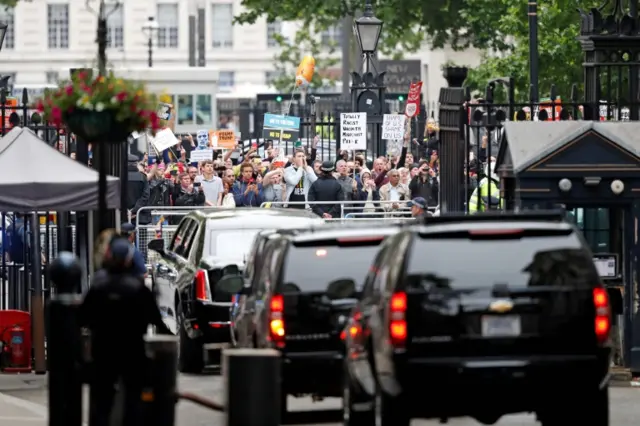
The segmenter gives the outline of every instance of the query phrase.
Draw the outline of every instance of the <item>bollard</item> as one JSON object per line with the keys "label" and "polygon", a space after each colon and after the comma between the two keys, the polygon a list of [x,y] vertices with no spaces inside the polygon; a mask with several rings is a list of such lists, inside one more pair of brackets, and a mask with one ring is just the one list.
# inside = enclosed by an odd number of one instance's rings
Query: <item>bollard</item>
{"label": "bollard", "polygon": [[145,336],[147,355],[150,359],[149,378],[149,387],[142,393],[141,397],[144,408],[144,425],[163,426],[174,426],[177,385],[177,338],[173,336],[163,335]]}
{"label": "bollard", "polygon": [[79,263],[72,253],[62,252],[50,266],[49,271],[51,281],[57,284],[59,293],[50,300],[48,312],[50,326],[48,340],[48,355],[49,371],[48,386],[49,426],[82,426],[82,380],[79,366],[81,354],[80,341],[80,331],[77,317],[82,300],[81,295],[72,293],[74,287],[79,285],[81,277],[81,268]]}
{"label": "bollard", "polygon": [[280,403],[281,361],[279,351],[272,349],[230,349],[223,351],[223,374],[225,386],[226,398],[227,426],[280,426]]}

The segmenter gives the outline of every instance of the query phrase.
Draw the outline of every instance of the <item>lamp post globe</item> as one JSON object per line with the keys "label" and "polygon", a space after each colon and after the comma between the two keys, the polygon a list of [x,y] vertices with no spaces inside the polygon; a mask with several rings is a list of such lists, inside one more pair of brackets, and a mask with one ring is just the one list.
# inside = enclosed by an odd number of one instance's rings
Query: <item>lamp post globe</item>
{"label": "lamp post globe", "polygon": [[367,1],[363,15],[363,16],[355,20],[353,26],[355,37],[363,54],[373,54],[377,49],[377,47],[381,33],[383,22],[374,15],[371,3]]}

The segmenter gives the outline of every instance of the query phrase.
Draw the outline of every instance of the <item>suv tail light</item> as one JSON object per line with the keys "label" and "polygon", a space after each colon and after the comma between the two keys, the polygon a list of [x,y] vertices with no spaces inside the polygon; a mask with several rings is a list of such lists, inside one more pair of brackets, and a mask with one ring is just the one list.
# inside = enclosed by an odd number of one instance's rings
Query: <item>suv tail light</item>
{"label": "suv tail light", "polygon": [[197,270],[195,277],[195,292],[196,300],[208,302],[211,301],[211,293],[210,291],[207,272],[203,270]]}
{"label": "suv tail light", "polygon": [[284,311],[284,301],[282,295],[273,295],[270,304],[270,324],[269,322],[270,339],[280,348],[284,347],[285,343],[285,326],[283,313]]}
{"label": "suv tail light", "polygon": [[602,287],[596,287],[593,291],[593,300],[595,311],[595,333],[598,343],[605,343],[609,337],[611,326],[611,314],[608,294],[606,289]]}
{"label": "suv tail light", "polygon": [[398,292],[393,294],[390,300],[390,313],[389,332],[392,345],[398,347],[403,347],[405,344],[407,336],[406,312],[407,308],[407,296],[405,292]]}

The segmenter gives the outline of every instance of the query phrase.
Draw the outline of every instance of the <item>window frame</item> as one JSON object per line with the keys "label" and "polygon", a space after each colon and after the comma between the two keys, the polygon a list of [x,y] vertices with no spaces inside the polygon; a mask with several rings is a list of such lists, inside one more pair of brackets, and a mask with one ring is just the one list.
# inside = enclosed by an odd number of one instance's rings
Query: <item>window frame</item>
{"label": "window frame", "polygon": [[[67,3],[47,3],[47,28],[48,48],[55,50],[64,50],[70,48],[70,31],[71,27],[70,22],[70,5]],[[65,11],[62,13],[58,13],[60,16],[55,19],[53,11]],[[66,24],[66,36],[63,37],[63,29]],[[66,21],[61,18],[63,14]],[[52,32],[55,36],[52,40]],[[54,39],[55,43],[51,44]]]}
{"label": "window frame", "polygon": [[[156,36],[156,46],[160,49],[178,49],[180,40],[179,27],[179,19],[175,19],[170,25],[164,22],[163,16],[166,16],[161,11],[163,7],[175,9],[175,16],[179,17],[180,10],[179,3],[175,2],[161,2],[156,4],[156,13],[158,24],[158,30]],[[175,38],[171,35],[175,33]],[[172,15],[170,12],[167,16]]]}
{"label": "window frame", "polygon": [[[228,49],[234,47],[233,26],[231,23],[233,19],[233,3],[229,2],[222,2],[220,3],[211,3],[209,22],[211,26],[211,47],[215,49]],[[223,21],[225,22],[229,21],[229,29],[228,40],[223,39],[219,40],[216,39],[218,34],[215,30],[219,31],[220,25],[216,20],[217,12],[216,14],[217,9],[223,7],[228,8],[230,12],[228,18]]]}
{"label": "window frame", "polygon": [[[107,17],[107,48],[111,48],[120,49],[124,48],[124,43],[125,33],[124,35],[125,17],[124,7],[122,4],[114,3],[105,3],[106,10],[105,14]],[[118,16],[117,22],[112,22],[115,20],[114,16]]]}
{"label": "window frame", "polygon": [[15,23],[16,25],[15,13],[15,9],[7,6],[0,6],[0,22],[7,24],[7,28],[2,43],[2,49],[8,49],[12,50],[15,49],[16,38]]}

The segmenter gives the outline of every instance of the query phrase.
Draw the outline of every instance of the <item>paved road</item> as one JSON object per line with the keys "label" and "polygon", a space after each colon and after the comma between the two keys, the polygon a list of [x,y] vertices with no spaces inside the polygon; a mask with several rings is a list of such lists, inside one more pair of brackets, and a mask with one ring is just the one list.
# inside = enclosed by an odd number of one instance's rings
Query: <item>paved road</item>
{"label": "paved road", "polygon": [[[0,378],[0,425],[9,424],[29,426],[45,426],[47,394],[37,382],[32,383],[27,386],[3,386]],[[297,412],[294,418],[295,424],[323,424],[327,426],[336,426],[340,424],[340,401],[335,399],[314,403],[309,398],[299,399],[292,398],[289,402],[291,409]],[[640,388],[611,388],[612,426],[635,426],[640,415]],[[177,412],[178,419],[176,426],[224,426],[223,414],[213,412],[184,402],[179,404]],[[192,375],[181,375],[179,379],[180,388],[222,402],[222,379],[215,375],[196,376]],[[537,424],[533,416],[525,415],[516,415],[503,418],[497,426],[532,426]],[[479,425],[474,420],[451,420],[448,424],[454,426],[466,426]],[[414,420],[411,426],[436,426],[439,422]]]}

